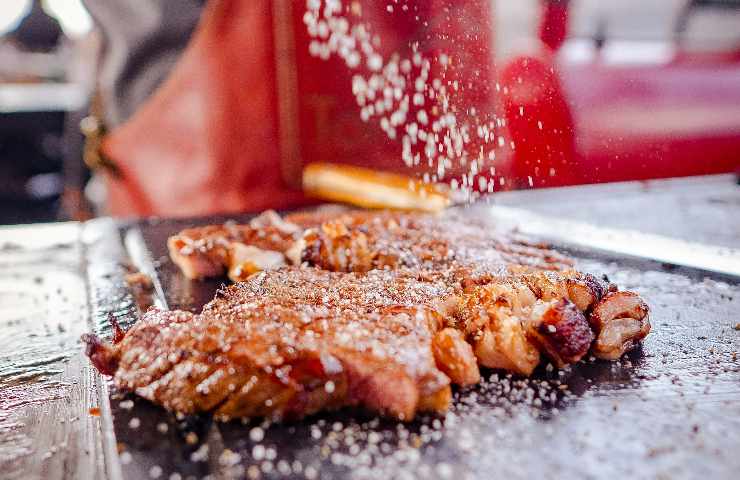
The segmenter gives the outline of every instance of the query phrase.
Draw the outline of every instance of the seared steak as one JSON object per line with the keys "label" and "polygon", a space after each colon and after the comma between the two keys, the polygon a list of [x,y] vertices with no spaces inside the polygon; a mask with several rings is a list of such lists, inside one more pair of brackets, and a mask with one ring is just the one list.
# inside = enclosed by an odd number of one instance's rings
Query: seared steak
{"label": "seared steak", "polygon": [[88,353],[101,372],[113,374],[116,385],[181,413],[212,411],[224,417],[262,416],[299,417],[324,409],[356,404],[401,419],[412,419],[417,410],[445,411],[450,399],[449,378],[435,365],[432,344],[435,333],[443,326],[445,313],[434,302],[452,293],[443,283],[420,281],[380,270],[367,275],[335,273],[309,268],[290,268],[256,274],[247,281],[224,288],[199,314],[152,309],[114,345],[107,345],[87,335]]}

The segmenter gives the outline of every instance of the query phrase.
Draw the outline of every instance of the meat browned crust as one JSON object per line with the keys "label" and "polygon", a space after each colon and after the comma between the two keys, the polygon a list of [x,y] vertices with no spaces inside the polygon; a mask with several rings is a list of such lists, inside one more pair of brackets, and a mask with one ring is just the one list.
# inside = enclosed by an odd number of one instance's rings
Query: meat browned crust
{"label": "meat browned crust", "polygon": [[588,351],[594,339],[594,336],[584,315],[573,303],[565,299],[561,299],[547,304],[542,304],[532,316],[527,328],[527,333],[530,339],[544,351],[557,367],[561,368],[565,365],[579,361]]}

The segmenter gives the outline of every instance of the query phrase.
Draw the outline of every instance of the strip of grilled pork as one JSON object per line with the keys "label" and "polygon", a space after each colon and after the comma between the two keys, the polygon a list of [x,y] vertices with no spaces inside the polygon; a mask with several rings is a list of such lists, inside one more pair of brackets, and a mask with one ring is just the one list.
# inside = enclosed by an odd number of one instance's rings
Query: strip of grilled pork
{"label": "strip of grilled pork", "polygon": [[442,216],[383,211],[360,211],[335,208],[288,215],[284,220],[274,212],[266,212],[246,225],[226,224],[186,229],[168,240],[170,256],[188,278],[194,279],[218,276],[228,273],[231,280],[238,281],[257,271],[278,268],[286,264],[298,265],[305,262],[331,271],[360,272],[381,268],[448,269],[457,266],[475,267],[479,274],[503,274],[510,265],[549,270],[568,268],[571,264],[566,257],[539,244],[534,244],[516,236],[494,233],[483,224]]}

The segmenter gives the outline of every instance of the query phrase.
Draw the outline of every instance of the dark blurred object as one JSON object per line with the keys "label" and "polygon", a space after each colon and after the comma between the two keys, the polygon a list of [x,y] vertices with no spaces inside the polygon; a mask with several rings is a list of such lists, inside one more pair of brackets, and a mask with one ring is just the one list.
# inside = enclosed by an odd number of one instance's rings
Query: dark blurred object
{"label": "dark blurred object", "polygon": [[0,85],[0,224],[51,221],[59,219],[60,196],[64,188],[63,161],[64,154],[80,156],[79,152],[69,151],[77,147],[63,138],[68,112],[80,110],[84,102],[84,95],[81,88],[73,84],[43,84],[15,85]]}
{"label": "dark blurred object", "polygon": [[31,7],[27,15],[22,18],[17,28],[9,33],[7,37],[15,42],[19,48],[30,52],[41,53],[47,53],[52,51],[58,47],[64,35],[63,31],[58,21],[47,13],[42,4],[41,0],[33,0]]}
{"label": "dark blurred object", "polygon": [[91,177],[91,172],[83,160],[86,147],[83,125],[90,112],[91,108],[84,108],[79,110],[68,112],[62,137],[64,141],[62,153],[64,160],[63,176],[64,180],[64,189],[61,199],[61,208],[58,215],[60,219],[66,219],[78,221],[83,221],[93,218],[95,214],[93,206],[85,194],[85,188]]}
{"label": "dark blurred object", "polygon": [[70,45],[58,20],[48,14],[43,7],[41,0],[34,0],[29,11],[20,21],[15,29],[0,37],[0,82],[17,83],[29,83],[62,82],[67,80],[70,63]]}
{"label": "dark blurred object", "polygon": [[0,115],[0,223],[26,223],[55,220],[57,216],[58,200],[62,187],[60,145],[60,136],[64,122],[64,112],[17,112]]}

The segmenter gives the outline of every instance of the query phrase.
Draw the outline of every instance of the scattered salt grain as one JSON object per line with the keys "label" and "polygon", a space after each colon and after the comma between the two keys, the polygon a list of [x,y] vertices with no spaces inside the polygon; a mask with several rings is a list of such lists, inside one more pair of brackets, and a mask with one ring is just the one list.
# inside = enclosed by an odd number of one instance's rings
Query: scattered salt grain
{"label": "scattered salt grain", "polygon": [[254,460],[259,461],[265,458],[265,447],[262,445],[258,444],[253,446],[251,455]]}
{"label": "scattered salt grain", "polygon": [[159,478],[162,474],[162,469],[160,466],[157,465],[153,466],[149,469],[149,477],[155,479]]}
{"label": "scattered salt grain", "polygon": [[265,433],[263,429],[259,427],[255,427],[250,430],[249,435],[251,441],[256,442],[261,442],[264,438],[264,433]]}

